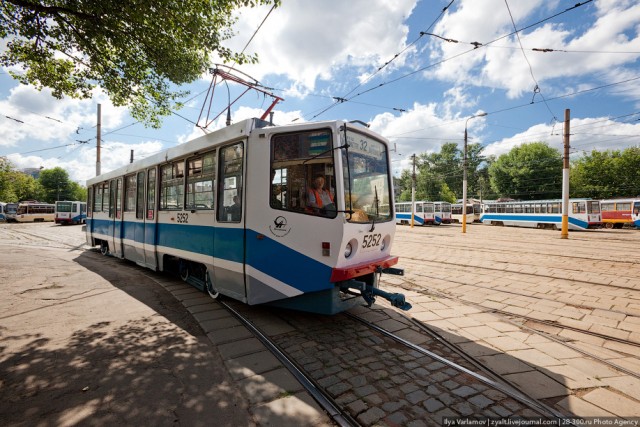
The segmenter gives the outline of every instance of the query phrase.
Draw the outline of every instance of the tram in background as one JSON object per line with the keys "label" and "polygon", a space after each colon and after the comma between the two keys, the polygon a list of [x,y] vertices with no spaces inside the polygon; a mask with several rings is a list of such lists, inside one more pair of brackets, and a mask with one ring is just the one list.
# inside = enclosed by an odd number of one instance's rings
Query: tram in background
{"label": "tram in background", "polygon": [[[482,205],[478,203],[467,203],[466,214],[466,223],[480,222],[480,218],[482,211]],[[451,221],[455,223],[462,223],[463,219],[463,203],[456,203],[451,205]]]}
{"label": "tram in background", "polygon": [[[609,199],[600,201],[603,225],[607,228],[620,228],[634,226],[634,213],[635,213],[636,220],[639,219],[640,204],[640,200],[636,199]],[[637,226],[640,224],[635,224]]]}
{"label": "tram in background", "polygon": [[447,202],[440,201],[436,201],[434,204],[434,213],[437,221],[443,224],[450,224],[452,221],[451,215],[452,213],[452,207],[451,203]]}
{"label": "tram in background", "polygon": [[10,222],[15,221],[15,217],[17,212],[18,203],[10,203],[0,202],[0,222]]}
{"label": "tram in background", "polygon": [[402,270],[392,268],[399,259],[390,255],[395,229],[388,142],[368,129],[342,121],[333,121],[275,126],[258,119],[248,119],[88,180],[87,244],[100,247],[101,253],[127,259],[154,270],[174,272],[187,282],[209,293],[214,298],[221,294],[251,304],[266,304],[318,313],[333,314],[365,302],[370,306],[379,295],[404,310],[411,307],[402,294],[392,294],[379,289],[380,273],[402,274]]}
{"label": "tram in background", "polygon": [[20,222],[43,222],[54,221],[55,215],[55,205],[51,204],[35,202],[28,202],[24,203],[19,203],[16,214],[15,221]]}
{"label": "tram in background", "polygon": [[86,202],[76,201],[57,201],[55,204],[55,223],[64,225],[69,224],[83,224],[86,220]]}
{"label": "tram in background", "polygon": [[[413,214],[414,225],[440,225],[440,221],[436,216],[434,203],[425,201],[416,201],[414,205]],[[395,216],[396,224],[410,225],[412,214],[412,202],[399,202],[395,204]]]}
{"label": "tram in background", "polygon": [[[562,229],[562,200],[546,200],[534,201],[527,201],[489,202],[485,203],[481,221],[485,224],[505,226],[512,226],[540,228]],[[599,201],[587,199],[569,199],[568,226],[569,230],[583,230],[600,227],[602,223]]]}

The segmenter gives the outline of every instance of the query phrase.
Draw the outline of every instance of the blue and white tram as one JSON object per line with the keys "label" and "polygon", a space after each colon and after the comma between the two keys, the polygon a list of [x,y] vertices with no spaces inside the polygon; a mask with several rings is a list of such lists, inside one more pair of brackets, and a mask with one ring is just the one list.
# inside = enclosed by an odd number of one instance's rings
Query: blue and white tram
{"label": "blue and white tram", "polygon": [[[540,200],[540,201],[485,202],[484,211],[480,221],[486,224],[540,228],[562,229],[562,200]],[[600,202],[596,200],[580,199],[569,199],[568,225],[569,230],[582,230],[600,227],[602,223],[600,207]]]}
{"label": "blue and white tram", "polygon": [[[257,119],[248,119],[87,181],[88,194],[87,243],[92,246],[100,246],[101,252],[128,259],[154,270],[176,272],[186,281],[209,292],[214,298],[222,294],[252,305],[266,303],[300,310],[333,314],[365,302],[370,305],[381,295],[403,310],[411,307],[402,294],[390,294],[379,289],[379,273],[402,274],[402,270],[391,268],[399,259],[390,255],[395,228],[387,141],[367,129],[339,121],[274,126]],[[311,197],[321,201],[311,205]]]}
{"label": "blue and white tram", "polygon": [[632,221],[634,226],[638,228],[640,228],[640,200],[634,200],[633,202],[633,206],[631,216]]}
{"label": "blue and white tram", "polygon": [[446,224],[450,224],[452,221],[451,213],[452,215],[452,207],[451,203],[447,202],[440,201],[436,201],[434,204],[434,211],[436,222]]}
{"label": "blue and white tram", "polygon": [[[440,221],[436,218],[434,208],[434,203],[423,201],[414,201],[413,218],[414,225],[439,225]],[[395,216],[396,224],[411,224],[412,218],[412,202],[398,202],[395,206],[396,211]]]}
{"label": "blue and white tram", "polygon": [[81,224],[86,222],[86,202],[76,201],[55,201],[55,216],[54,220],[56,224]]}

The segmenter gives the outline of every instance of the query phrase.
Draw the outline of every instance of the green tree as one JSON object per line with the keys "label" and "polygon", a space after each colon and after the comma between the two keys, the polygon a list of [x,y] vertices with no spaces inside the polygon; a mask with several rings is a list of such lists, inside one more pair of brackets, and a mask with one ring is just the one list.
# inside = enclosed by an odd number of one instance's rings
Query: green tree
{"label": "green tree", "polygon": [[491,164],[488,170],[492,189],[501,197],[509,197],[526,200],[554,198],[560,197],[562,192],[562,158],[559,151],[550,147],[545,142],[533,142],[513,148],[509,153],[499,156],[496,161]]}
{"label": "green tree", "polygon": [[24,71],[9,73],[23,84],[32,84],[40,90],[45,87],[51,88],[55,97],[91,98],[91,89],[101,86],[116,106],[130,106],[132,117],[157,127],[160,125],[160,117],[170,114],[176,99],[186,93],[174,90],[172,85],[181,85],[198,79],[211,65],[211,55],[214,51],[226,61],[239,63],[256,62],[257,58],[233,52],[220,44],[232,36],[231,26],[236,20],[232,14],[236,8],[264,4],[279,5],[280,0],[141,0],[131,1],[109,0],[3,0],[0,7],[0,37],[9,40],[0,55],[0,65],[7,67],[19,65]]}
{"label": "green tree", "polygon": [[0,201],[14,203],[23,200],[37,200],[42,193],[39,183],[31,176],[18,171],[6,158],[0,158]]}
{"label": "green tree", "polygon": [[[462,197],[463,177],[463,152],[456,143],[444,143],[439,152],[423,153],[416,157],[416,200],[438,200],[453,201]],[[468,172],[468,194],[473,195],[478,194],[478,178],[482,175],[478,171],[481,164],[485,161],[482,155],[483,147],[479,144],[469,144],[467,152]],[[399,200],[411,200],[411,173],[408,169],[402,172],[400,180],[401,195]]]}
{"label": "green tree", "polygon": [[595,150],[572,163],[570,174],[570,192],[572,197],[608,198],[621,197],[634,197],[640,194],[640,181],[638,177],[640,173],[640,147],[631,147],[622,151],[612,150],[601,152]]}
{"label": "green tree", "polygon": [[44,199],[47,203],[52,203],[58,200],[69,200],[73,197],[72,190],[72,183],[70,182],[68,173],[60,167],[55,167],[57,168],[42,170],[40,174],[39,181],[43,189]]}

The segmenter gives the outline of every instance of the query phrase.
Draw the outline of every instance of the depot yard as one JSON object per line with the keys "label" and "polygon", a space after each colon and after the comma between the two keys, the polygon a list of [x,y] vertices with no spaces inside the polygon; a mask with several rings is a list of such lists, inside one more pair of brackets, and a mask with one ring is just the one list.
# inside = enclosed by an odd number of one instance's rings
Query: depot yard
{"label": "depot yard", "polygon": [[[403,293],[414,307],[406,314],[422,323],[528,395],[565,414],[578,417],[613,417],[629,419],[640,416],[640,263],[636,254],[640,238],[639,230],[599,230],[569,233],[569,239],[561,239],[559,231],[490,226],[472,223],[463,235],[460,225],[421,227],[397,226],[393,250],[406,274],[402,276],[383,276],[382,288]],[[125,262],[127,276],[105,282],[100,280],[108,273],[92,274],[99,264],[83,258],[85,238],[81,226],[62,226],[43,224],[0,224],[0,251],[14,255],[0,257],[2,352],[0,356],[3,378],[16,379],[16,369],[45,369],[15,355],[28,349],[24,357],[35,356],[33,340],[57,348],[78,344],[78,332],[112,323],[124,328],[124,320],[133,316],[138,326],[143,318],[157,319],[153,311],[171,306],[170,321],[152,323],[163,339],[178,340],[201,358],[203,352],[214,351],[202,343],[207,336],[197,332],[197,323],[186,308],[165,301],[158,305],[147,270]],[[41,405],[46,387],[24,371],[20,387],[10,380],[0,383],[2,400],[15,402],[11,410],[4,405],[0,417],[19,425],[13,416],[28,414],[34,401]],[[89,399],[83,405],[83,390],[73,395],[74,408],[51,409],[68,425],[99,414],[104,421],[118,419],[102,414]],[[236,405],[230,420],[245,423],[244,410],[256,414],[245,388],[245,404]],[[227,399],[239,399],[242,392],[199,385],[197,390],[210,396],[224,392]],[[171,380],[165,371],[139,366],[147,385],[157,384],[147,373],[152,372]],[[202,415],[176,403],[182,421]],[[113,292],[115,283],[136,298],[136,304],[124,303],[126,297]],[[226,384],[230,376],[215,371],[207,379]],[[129,405],[149,403],[127,391]],[[66,286],[61,277],[78,276],[73,286]],[[390,310],[383,301],[372,308]],[[136,285],[152,290],[136,294]],[[152,342],[140,351],[152,352]],[[64,373],[50,376],[60,382]],[[115,305],[103,308],[113,297]],[[192,398],[204,403],[197,392]],[[18,388],[23,394],[10,394]],[[55,399],[50,406],[63,403]]]}

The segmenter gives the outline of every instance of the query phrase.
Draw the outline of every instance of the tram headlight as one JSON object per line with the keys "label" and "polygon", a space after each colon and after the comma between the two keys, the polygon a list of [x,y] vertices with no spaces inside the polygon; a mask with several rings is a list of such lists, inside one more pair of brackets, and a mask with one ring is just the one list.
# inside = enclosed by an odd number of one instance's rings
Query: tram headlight
{"label": "tram headlight", "polygon": [[349,242],[348,244],[347,242],[344,253],[345,258],[347,258],[351,256],[353,249],[353,247],[351,243]]}

